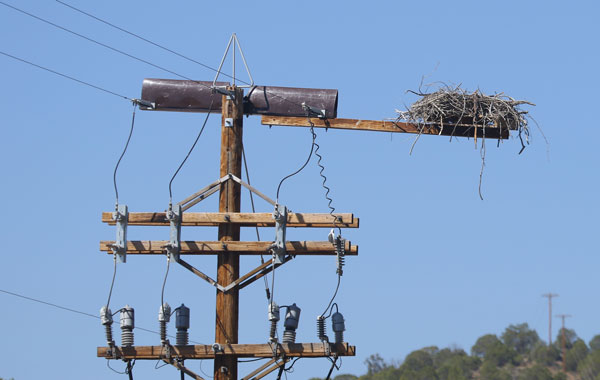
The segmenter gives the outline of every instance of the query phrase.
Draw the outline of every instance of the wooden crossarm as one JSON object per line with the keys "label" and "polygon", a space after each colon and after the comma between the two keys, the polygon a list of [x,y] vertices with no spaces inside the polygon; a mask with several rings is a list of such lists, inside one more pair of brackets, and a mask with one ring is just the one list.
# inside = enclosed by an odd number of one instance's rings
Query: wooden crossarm
{"label": "wooden crossarm", "polygon": [[[247,227],[275,227],[275,222],[271,213],[219,213],[197,212],[184,212],[182,219],[182,226],[217,226],[223,223],[232,223]],[[333,228],[333,221],[331,215],[326,213],[288,213],[287,227],[300,227]],[[166,212],[129,212],[128,225],[145,226],[168,226],[170,222],[166,221]],[[359,218],[355,217],[352,213],[339,213],[335,215],[339,218],[335,225],[344,228],[359,228]],[[112,218],[112,212],[102,212],[102,222],[115,226],[115,222]]]}
{"label": "wooden crossarm", "polygon": [[[242,255],[255,255],[268,254],[272,242],[259,242],[229,241],[225,242],[215,241],[181,241],[181,247],[180,254],[185,255],[210,255],[231,252]],[[326,255],[336,255],[335,247],[329,241],[288,241],[286,244],[286,250],[288,255],[309,255],[313,256]],[[155,254],[164,255],[167,241],[127,241],[127,255],[151,255]],[[346,241],[345,250],[347,256],[354,256],[358,255],[358,246],[350,244],[350,241]],[[100,241],[100,251],[105,251],[112,254],[111,246],[115,241]]]}
{"label": "wooden crossarm", "polygon": [[[409,123],[375,120],[345,119],[328,119],[310,118],[315,127],[324,128],[387,132],[450,136],[483,138],[483,128],[479,126],[463,124],[425,124],[421,125],[417,124]],[[292,126],[301,127],[310,127],[311,125],[306,117],[292,117],[270,116],[264,115],[261,122],[264,125]],[[495,139],[508,139],[509,133],[507,128],[485,127],[485,137]]]}
{"label": "wooden crossarm", "polygon": [[[204,345],[170,346],[171,357],[177,357],[183,359],[213,359],[217,356],[226,356],[233,355],[237,357],[258,357],[271,358],[273,355],[273,346],[269,344],[222,344],[223,351],[215,354],[212,345]],[[355,356],[355,346],[352,346],[347,343],[330,343],[330,349],[331,353],[328,353],[324,344],[320,343],[296,343],[292,344],[284,343],[279,345],[277,349],[278,354],[288,357],[325,357],[335,353],[338,356]],[[114,347],[116,359],[159,360],[164,358],[164,346],[135,346],[133,347]],[[97,347],[97,356],[109,359],[113,358],[110,347]]]}

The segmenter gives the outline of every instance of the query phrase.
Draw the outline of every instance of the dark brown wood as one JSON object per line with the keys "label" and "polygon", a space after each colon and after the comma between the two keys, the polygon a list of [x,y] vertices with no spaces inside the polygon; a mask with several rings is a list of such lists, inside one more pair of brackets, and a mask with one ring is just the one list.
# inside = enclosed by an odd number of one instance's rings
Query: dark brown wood
{"label": "dark brown wood", "polygon": [[[184,212],[182,218],[182,226],[218,226],[223,223],[233,223],[245,227],[275,227],[275,222],[271,213],[234,213]],[[331,214],[326,213],[289,213],[286,227],[299,227],[332,228],[333,226]],[[170,222],[166,221],[166,212],[129,212],[128,224],[138,226],[168,226]],[[340,213],[336,215],[338,219],[335,225],[344,228],[359,228],[359,218],[354,217],[353,213]],[[112,212],[102,212],[102,222],[112,225],[116,223],[112,217]]]}
{"label": "dark brown wood", "polygon": [[[171,356],[183,359],[211,359],[244,357],[265,358],[269,358],[273,357],[273,347],[269,344],[222,344],[223,352],[215,353],[211,345],[170,346]],[[326,346],[320,342],[318,343],[297,343],[291,344],[283,343],[278,345],[277,352],[288,357],[323,357],[330,356],[327,352]],[[165,357],[165,351],[163,346],[136,346],[132,347],[114,347],[117,359],[159,360]],[[347,343],[331,343],[330,346],[331,353],[340,356],[355,356],[355,346],[352,346]],[[113,358],[109,347],[97,347],[97,357]]]}
{"label": "dark brown wood", "polygon": [[[223,95],[221,138],[220,170],[219,179],[230,173],[240,178],[242,177],[242,148],[243,126],[243,89],[234,86],[228,89],[233,92],[234,98]],[[234,289],[226,293],[216,290],[216,309],[215,342],[223,345],[238,344],[239,298],[239,289]],[[232,252],[218,253],[217,283],[225,287],[239,278],[240,261],[238,252]],[[221,184],[219,196],[219,212],[241,212],[241,189],[239,184],[230,179]],[[214,380],[237,380],[237,357],[232,355],[214,357]],[[228,223],[219,224],[218,241],[239,241],[240,235],[240,226]],[[225,124],[228,119],[232,120],[231,127]]]}
{"label": "dark brown wood", "polygon": [[[267,241],[182,241],[180,255],[215,255],[213,254],[262,255],[269,254],[269,249],[272,243]],[[309,255],[313,256],[330,255],[336,255],[335,248],[329,241],[286,241],[286,253],[293,255]],[[165,255],[165,246],[169,241],[127,241],[127,255]],[[358,253],[358,246],[352,245],[350,241],[346,241],[345,249],[348,256],[356,256]],[[100,241],[100,250],[112,254],[111,246],[115,241]]]}
{"label": "dark brown wood", "polygon": [[[483,128],[474,125],[458,124],[424,124],[420,125],[418,124],[378,120],[342,119],[327,119],[311,118],[310,120],[315,126],[313,127],[338,129],[403,133],[450,136],[464,137],[483,136]],[[311,125],[306,117],[262,116],[262,125],[269,125],[310,127]],[[507,128],[485,127],[485,134],[486,138],[499,139],[508,139],[509,133]]]}

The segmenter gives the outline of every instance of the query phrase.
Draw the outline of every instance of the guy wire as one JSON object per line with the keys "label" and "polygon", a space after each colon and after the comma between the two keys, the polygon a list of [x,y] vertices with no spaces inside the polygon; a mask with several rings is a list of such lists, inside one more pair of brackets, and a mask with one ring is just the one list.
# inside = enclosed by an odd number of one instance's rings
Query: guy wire
{"label": "guy wire", "polygon": [[209,106],[208,111],[202,126],[195,140],[187,154],[173,175],[169,183],[169,204],[172,205],[172,183],[175,178],[183,166],[194,149],[197,143],[203,132],[208,120],[211,113],[214,100],[214,93],[211,97],[211,102]]}
{"label": "guy wire", "polygon": [[113,181],[116,199],[116,208],[119,203],[119,198],[117,184],[116,175],[117,177],[117,171],[121,161],[125,154],[131,139],[134,127],[136,109],[137,105],[134,101],[133,104],[133,111],[131,125],[128,137],[124,148],[115,166],[113,174]]}

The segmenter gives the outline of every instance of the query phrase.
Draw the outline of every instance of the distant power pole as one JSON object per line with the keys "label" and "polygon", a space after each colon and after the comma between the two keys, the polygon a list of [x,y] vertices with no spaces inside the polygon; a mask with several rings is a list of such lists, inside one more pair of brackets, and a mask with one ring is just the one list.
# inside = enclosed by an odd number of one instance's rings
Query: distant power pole
{"label": "distant power pole", "polygon": [[561,331],[562,335],[562,358],[563,372],[567,373],[566,372],[566,346],[565,325],[565,319],[569,317],[571,317],[571,315],[567,314],[559,314],[555,316],[562,319],[562,327]]}
{"label": "distant power pole", "polygon": [[548,333],[549,331],[549,336],[548,341],[550,346],[552,343],[552,299],[553,297],[557,297],[560,295],[551,293],[547,293],[542,295],[543,297],[547,297],[548,298],[549,312],[549,328]]}

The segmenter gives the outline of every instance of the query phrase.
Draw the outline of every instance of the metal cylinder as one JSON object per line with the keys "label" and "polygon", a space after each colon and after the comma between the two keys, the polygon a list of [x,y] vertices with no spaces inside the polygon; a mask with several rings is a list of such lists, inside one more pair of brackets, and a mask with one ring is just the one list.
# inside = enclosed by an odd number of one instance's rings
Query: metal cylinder
{"label": "metal cylinder", "polygon": [[338,312],[337,312],[332,315],[332,327],[335,334],[335,342],[338,343],[342,343],[344,340],[343,333],[345,330],[345,323],[344,318],[342,314]]}
{"label": "metal cylinder", "polygon": [[176,337],[176,345],[188,345],[189,338],[188,331],[190,324],[190,309],[183,304],[176,309],[176,330],[177,328]]}
{"label": "metal cylinder", "polygon": [[134,321],[134,310],[131,306],[127,305],[120,310],[120,327],[122,331],[121,336],[121,342],[122,346],[134,346],[134,335],[133,330],[135,326]]}
{"label": "metal cylinder", "polygon": [[277,323],[280,319],[280,313],[279,306],[275,302],[271,302],[268,306],[268,318],[270,322],[270,326],[269,337],[271,342],[277,342],[276,332],[277,334]]}
{"label": "metal cylinder", "polygon": [[171,312],[171,308],[167,302],[160,306],[159,311],[158,317],[160,330],[160,335],[161,343],[164,344],[168,342],[167,337],[167,324],[170,320]]}
{"label": "metal cylinder", "polygon": [[317,333],[319,340],[323,341],[324,342],[328,342],[328,337],[326,334],[326,321],[325,316],[321,315],[317,317]]}

